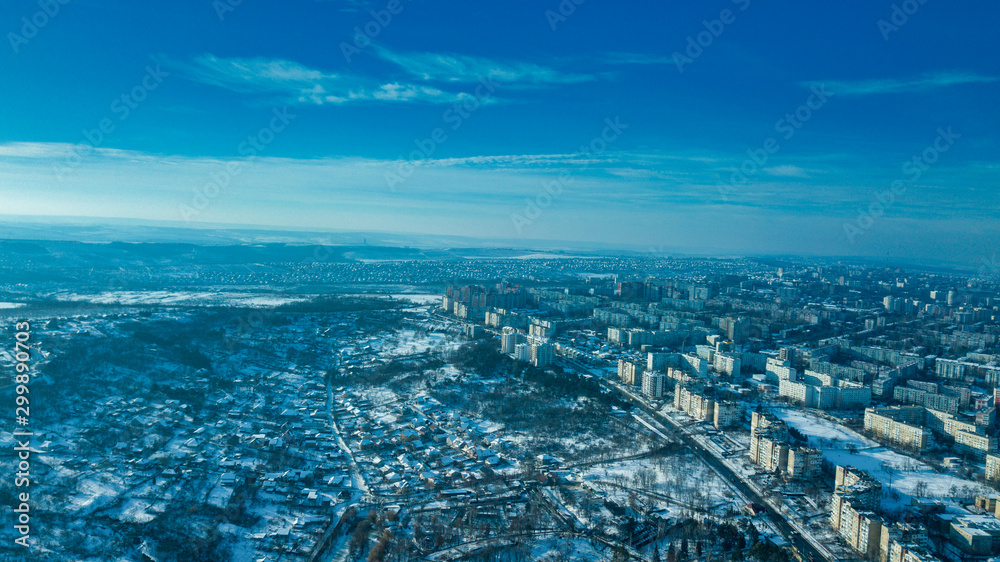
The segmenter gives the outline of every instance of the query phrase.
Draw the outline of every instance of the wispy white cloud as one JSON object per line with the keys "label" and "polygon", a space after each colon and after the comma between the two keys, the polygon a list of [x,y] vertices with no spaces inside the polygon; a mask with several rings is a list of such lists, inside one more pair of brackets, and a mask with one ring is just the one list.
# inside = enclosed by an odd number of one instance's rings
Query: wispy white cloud
{"label": "wispy white cloud", "polygon": [[588,165],[608,160],[589,157],[579,154],[534,154],[530,155],[493,155],[438,159],[425,161],[427,166],[444,167],[510,168],[547,166],[571,164],[580,165]]}
{"label": "wispy white cloud", "polygon": [[[205,222],[330,227],[369,230],[455,231],[512,236],[511,216],[566,171],[571,179],[557,200],[529,233],[605,237],[609,231],[620,241],[640,239],[657,228],[676,223],[679,235],[698,227],[697,240],[705,236],[740,237],[751,227],[739,225],[740,217],[758,217],[760,227],[782,224],[773,234],[783,245],[792,220],[807,230],[826,220],[833,235],[842,234],[842,219],[854,217],[858,200],[868,194],[879,174],[823,171],[825,181],[805,190],[797,181],[752,182],[740,188],[732,203],[724,203],[718,196],[719,179],[711,162],[689,151],[667,154],[622,151],[593,157],[585,154],[512,154],[431,160],[394,192],[387,187],[386,174],[399,168],[396,160],[351,157],[295,158],[260,156],[253,160],[233,159],[245,165],[238,177],[215,190],[208,203],[192,220]],[[154,220],[187,220],[183,206],[190,206],[229,166],[221,157],[174,155],[52,143],[0,143],[0,207],[8,214],[130,217]],[[931,228],[931,221],[952,221],[957,208],[962,215],[961,228],[981,230],[996,222],[994,208],[983,204],[983,192],[954,189],[955,185],[995,185],[996,171],[977,167],[960,175],[944,169],[942,185],[920,186],[926,196],[897,201],[898,214]],[[54,171],[68,150],[94,150],[73,170],[72,181],[60,181]],[[943,213],[938,202],[945,196],[952,198],[948,213]],[[817,166],[799,162],[810,174]],[[883,185],[898,174],[894,166]],[[772,168],[794,172],[795,166]]]}
{"label": "wispy white cloud", "polygon": [[914,78],[900,79],[878,79],[854,81],[814,81],[802,83],[805,87],[822,86],[837,95],[850,96],[860,96],[882,94],[927,92],[934,89],[967,84],[977,84],[998,82],[1000,77],[986,76],[974,73],[957,71],[955,72],[941,72],[922,75]]}
{"label": "wispy white cloud", "polygon": [[0,157],[21,158],[41,158],[58,157],[67,154],[75,145],[67,143],[47,143],[25,142],[14,142],[0,145]]}
{"label": "wispy white cloud", "polygon": [[763,172],[772,176],[787,177],[792,177],[807,178],[809,175],[806,170],[800,167],[792,165],[781,165],[778,166],[763,168]]}
{"label": "wispy white cloud", "polygon": [[[222,88],[270,103],[289,103],[327,105],[372,102],[417,102],[449,104],[473,98],[470,92],[454,91],[457,87],[482,82],[502,84],[510,89],[577,84],[598,79],[594,74],[566,72],[531,62],[503,61],[474,56],[428,53],[398,53],[374,44],[371,49],[379,58],[398,67],[411,77],[410,81],[397,79],[402,76],[398,71],[392,80],[353,73],[324,71],[291,60],[268,58],[228,58],[206,53],[189,60],[178,60],[165,55],[156,57],[159,62],[189,80]],[[495,103],[504,100],[491,96],[480,103]]]}
{"label": "wispy white cloud", "polygon": [[502,61],[482,57],[451,54],[429,53],[416,53],[408,54],[398,53],[381,46],[374,46],[373,50],[377,56],[384,60],[397,65],[413,76],[424,81],[450,83],[473,83],[492,78],[508,87],[535,87],[543,85],[574,84],[596,80],[595,75],[583,73],[569,73],[530,62]]}
{"label": "wispy white cloud", "polygon": [[468,97],[468,93],[453,93],[425,85],[404,83],[396,81],[384,82],[356,75],[320,71],[295,62],[281,59],[247,58],[224,58],[205,53],[188,62],[178,61],[165,56],[159,56],[159,61],[190,80],[223,88],[234,92],[268,98],[277,98],[278,102],[322,105],[370,102],[410,102],[453,103]]}
{"label": "wispy white cloud", "polygon": [[155,159],[159,157],[140,152],[104,147],[97,147],[87,144],[60,143],[54,142],[13,142],[11,143],[0,144],[0,158],[15,159],[46,160],[63,160],[72,155],[83,157],[96,156],[108,158],[149,159]]}

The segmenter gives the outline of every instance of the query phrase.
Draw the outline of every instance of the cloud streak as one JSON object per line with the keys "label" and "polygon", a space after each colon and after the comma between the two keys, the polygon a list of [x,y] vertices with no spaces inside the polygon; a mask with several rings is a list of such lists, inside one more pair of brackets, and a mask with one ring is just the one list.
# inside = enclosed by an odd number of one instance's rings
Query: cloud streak
{"label": "cloud streak", "polygon": [[1000,78],[991,76],[985,76],[974,73],[964,72],[939,72],[906,79],[880,79],[853,81],[814,81],[802,83],[804,87],[824,86],[837,95],[848,96],[862,96],[886,94],[915,93],[922,93],[937,89],[960,85],[992,83],[997,82]]}
{"label": "cloud streak", "polygon": [[806,170],[800,167],[792,165],[781,165],[778,166],[763,168],[763,172],[772,176],[806,178],[809,176]]}
{"label": "cloud streak", "polygon": [[[413,103],[452,104],[473,98],[469,92],[455,92],[455,88],[488,80],[503,84],[507,89],[521,89],[565,86],[597,80],[593,74],[565,72],[530,62],[501,61],[483,57],[430,53],[403,54],[381,47],[372,47],[378,58],[399,68],[409,79],[395,79],[402,76],[397,71],[394,79],[376,78],[355,73],[325,71],[284,59],[219,57],[209,53],[199,55],[188,61],[177,60],[165,55],[155,57],[159,62],[188,80],[221,88],[267,103],[334,105],[365,103]],[[488,101],[502,101],[494,98]]]}
{"label": "cloud streak", "polygon": [[[526,235],[555,239],[596,237],[612,242],[631,243],[657,231],[666,239],[689,236],[693,242],[747,240],[746,232],[767,232],[785,252],[793,239],[805,249],[812,248],[802,237],[837,238],[842,221],[855,213],[859,193],[866,193],[874,182],[888,184],[896,169],[883,179],[871,170],[836,171],[821,167],[823,180],[757,182],[742,189],[734,203],[725,204],[716,195],[715,159],[685,151],[675,154],[621,151],[599,160],[576,154],[509,154],[428,160],[424,171],[407,181],[406,188],[392,193],[385,188],[384,174],[396,160],[353,157],[292,158],[272,156],[258,157],[220,191],[213,204],[194,220],[203,222],[369,230],[400,230],[439,234],[476,232],[480,235],[512,237],[510,214],[523,208],[523,202],[566,171],[572,177],[558,203]],[[228,165],[225,157],[191,156],[98,148],[76,168],[72,182],[58,182],[51,167],[77,145],[21,142],[0,145],[0,207],[15,215],[103,216],[176,221],[183,217],[178,209]],[[922,234],[963,228],[974,241],[995,222],[995,212],[976,193],[959,191],[949,184],[919,186],[924,195],[897,202],[898,213],[879,222],[881,228],[897,228],[901,220],[911,221]],[[996,177],[995,170],[978,165],[971,168],[943,169],[942,178],[960,177],[960,184],[984,185]],[[812,174],[818,167],[813,159],[809,164],[773,166],[766,171],[795,178],[801,169]],[[947,196],[951,204],[944,210],[938,203]]]}
{"label": "cloud streak", "polygon": [[417,79],[429,82],[452,83],[474,83],[486,79],[494,79],[510,87],[533,87],[576,84],[597,80],[593,74],[569,73],[529,62],[501,61],[482,57],[452,54],[426,53],[403,54],[392,51],[384,47],[377,46],[372,49],[378,57],[385,61],[395,64]]}
{"label": "cloud streak", "polygon": [[281,103],[324,105],[339,105],[353,103],[392,102],[418,102],[450,104],[467,98],[470,94],[447,92],[432,86],[395,81],[380,81],[357,75],[327,72],[311,68],[295,62],[281,59],[249,58],[221,58],[208,53],[195,57],[191,62],[177,61],[165,56],[157,57],[162,64],[171,68],[189,80],[214,86],[261,99],[275,99]]}

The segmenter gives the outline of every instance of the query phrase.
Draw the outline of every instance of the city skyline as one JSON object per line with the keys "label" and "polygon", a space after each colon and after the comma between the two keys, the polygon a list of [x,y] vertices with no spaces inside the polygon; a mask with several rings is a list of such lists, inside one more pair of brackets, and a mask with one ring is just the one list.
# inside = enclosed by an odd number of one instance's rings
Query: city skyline
{"label": "city skyline", "polygon": [[18,3],[6,10],[3,58],[13,88],[3,90],[4,125],[0,131],[0,200],[6,214],[170,221],[194,227],[219,223],[509,239],[595,242],[653,248],[700,248],[735,253],[787,253],[951,260],[975,265],[994,256],[1000,237],[996,224],[998,41],[990,28],[998,7],[907,2],[840,7],[760,4],[745,0],[695,6],[652,6],[637,12],[594,2],[506,3],[483,7],[437,7],[419,2],[299,2],[277,9],[246,2],[226,1],[117,7],[56,1]]}

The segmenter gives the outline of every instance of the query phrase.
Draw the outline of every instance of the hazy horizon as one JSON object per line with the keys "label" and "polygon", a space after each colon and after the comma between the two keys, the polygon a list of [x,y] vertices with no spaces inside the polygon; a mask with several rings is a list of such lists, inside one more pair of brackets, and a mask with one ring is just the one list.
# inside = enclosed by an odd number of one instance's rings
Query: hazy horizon
{"label": "hazy horizon", "polygon": [[13,217],[0,214],[0,241],[39,241],[102,244],[114,242],[129,244],[182,244],[208,246],[266,245],[396,248],[427,252],[426,259],[443,259],[475,256],[486,258],[529,256],[536,253],[540,256],[597,258],[616,256],[621,257],[695,259],[771,259],[795,261],[822,261],[850,263],[862,266],[896,267],[921,270],[945,270],[958,275],[978,274],[995,267],[995,254],[974,264],[946,258],[926,259],[902,256],[861,256],[783,252],[729,252],[716,248],[647,247],[621,244],[605,244],[581,241],[519,240],[396,232],[344,231],[272,226],[225,224],[208,224],[189,226],[179,223],[130,219],[94,219],[83,217]]}
{"label": "hazy horizon", "polygon": [[[690,6],[644,5],[639,13],[602,3],[513,3],[447,7],[357,0],[270,6],[225,2],[158,7],[67,4],[34,25],[35,3],[12,12],[4,55],[10,87],[0,95],[6,109],[0,140],[0,204],[7,215],[162,221],[193,227],[234,224],[251,227],[399,233],[508,241],[513,245],[549,242],[739,254],[792,254],[945,261],[976,266],[1000,248],[997,117],[1000,40],[992,30],[1000,6],[929,3],[844,6],[765,5],[745,0]],[[122,31],[91,42],[94,28]]]}

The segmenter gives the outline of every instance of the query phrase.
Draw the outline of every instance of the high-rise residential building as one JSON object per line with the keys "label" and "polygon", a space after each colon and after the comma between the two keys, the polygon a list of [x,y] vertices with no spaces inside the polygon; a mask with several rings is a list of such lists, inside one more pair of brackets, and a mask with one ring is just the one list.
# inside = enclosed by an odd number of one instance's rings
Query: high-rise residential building
{"label": "high-rise residential building", "polygon": [[514,358],[519,361],[530,362],[531,360],[531,346],[526,343],[519,343],[515,345]]}
{"label": "high-rise residential building", "polygon": [[865,555],[873,555],[880,548],[883,521],[873,513],[879,508],[881,499],[881,483],[866,473],[853,467],[838,466],[836,471],[835,490],[830,503],[831,526],[846,540],[851,547]]}
{"label": "high-rise residential building", "polygon": [[664,396],[667,378],[664,373],[656,371],[647,371],[642,374],[642,394],[650,398],[658,399]]}
{"label": "high-rise residential building", "polygon": [[750,448],[748,453],[751,461],[769,471],[779,470],[783,471],[787,470],[788,460],[787,426],[780,420],[772,415],[756,411],[751,414],[751,437]]}
{"label": "high-rise residential building", "polygon": [[914,387],[915,381],[910,381],[907,386],[898,386],[894,388],[893,394],[893,398],[898,401],[909,404],[918,404],[933,409],[954,414],[958,412],[960,404],[960,397],[947,395]]}
{"label": "high-rise residential building", "polygon": [[719,429],[734,426],[739,424],[742,418],[742,404],[738,402],[722,401],[715,401],[714,408],[713,425]]}
{"label": "high-rise residential building", "polygon": [[707,378],[708,368],[708,361],[694,354],[683,353],[678,356],[678,365],[685,373],[698,378]]}
{"label": "high-rise residential building", "polygon": [[865,409],[864,426],[865,432],[870,434],[877,438],[902,447],[911,448],[918,451],[925,451],[932,443],[931,431],[922,425],[925,410],[921,407],[912,407],[872,408]]}
{"label": "high-rise residential building", "polygon": [[514,353],[517,345],[525,343],[526,339],[524,335],[516,332],[517,331],[510,327],[505,327],[501,337],[501,353]]}
{"label": "high-rise residential building", "polygon": [[786,472],[789,478],[797,479],[804,478],[811,478],[819,474],[822,464],[822,451],[818,449],[802,447],[794,447],[789,449]]}
{"label": "high-rise residential building", "polygon": [[937,376],[949,379],[964,379],[967,365],[965,362],[956,360],[942,359],[937,359],[935,362],[935,372]]}
{"label": "high-rise residential building", "polygon": [[686,413],[690,416],[700,421],[712,421],[715,412],[714,405],[714,400],[700,393],[691,390],[682,384],[678,383],[675,388],[674,407]]}
{"label": "high-rise residential building", "polygon": [[636,362],[623,359],[619,359],[618,366],[618,377],[621,382],[628,385],[641,385],[643,368],[638,364]]}
{"label": "high-rise residential building", "polygon": [[714,358],[714,367],[716,371],[722,374],[733,377],[739,377],[741,372],[741,359],[738,354],[722,353],[715,353]]}
{"label": "high-rise residential building", "polygon": [[967,454],[981,462],[985,460],[987,455],[997,452],[997,437],[990,435],[985,435],[963,431],[959,431],[954,436],[954,448],[957,453],[962,454]]}
{"label": "high-rise residential building", "polygon": [[554,346],[548,343],[536,343],[531,345],[530,352],[530,362],[537,367],[543,367],[552,364],[554,360]]}
{"label": "high-rise residential building", "polygon": [[835,474],[835,489],[843,488],[858,497],[861,507],[874,510],[879,508],[881,503],[881,483],[866,472],[849,465],[838,465]]}
{"label": "high-rise residential building", "polygon": [[826,384],[812,384],[804,380],[800,381],[784,380],[779,380],[779,396],[787,397],[792,401],[809,408],[828,409],[849,409],[865,407],[871,402],[871,389],[859,384],[833,380],[836,385]]}
{"label": "high-rise residential building", "polygon": [[1000,456],[990,454],[985,455],[985,477],[988,482],[996,482],[1000,481]]}
{"label": "high-rise residential building", "polygon": [[783,362],[787,362],[789,365],[794,364],[795,360],[795,348],[791,347],[782,347],[779,351],[779,355],[778,359]]}
{"label": "high-rise residential building", "polygon": [[775,382],[784,380],[797,381],[797,371],[793,368],[788,360],[771,358],[766,361],[765,368],[765,372],[768,378]]}
{"label": "high-rise residential building", "polygon": [[650,371],[655,371],[666,372],[668,367],[676,367],[676,354],[672,353],[653,352],[649,352],[647,358],[647,364],[646,369]]}
{"label": "high-rise residential building", "polygon": [[728,339],[736,343],[742,343],[746,341],[749,336],[750,330],[750,322],[742,318],[732,319],[727,319],[725,330]]}

